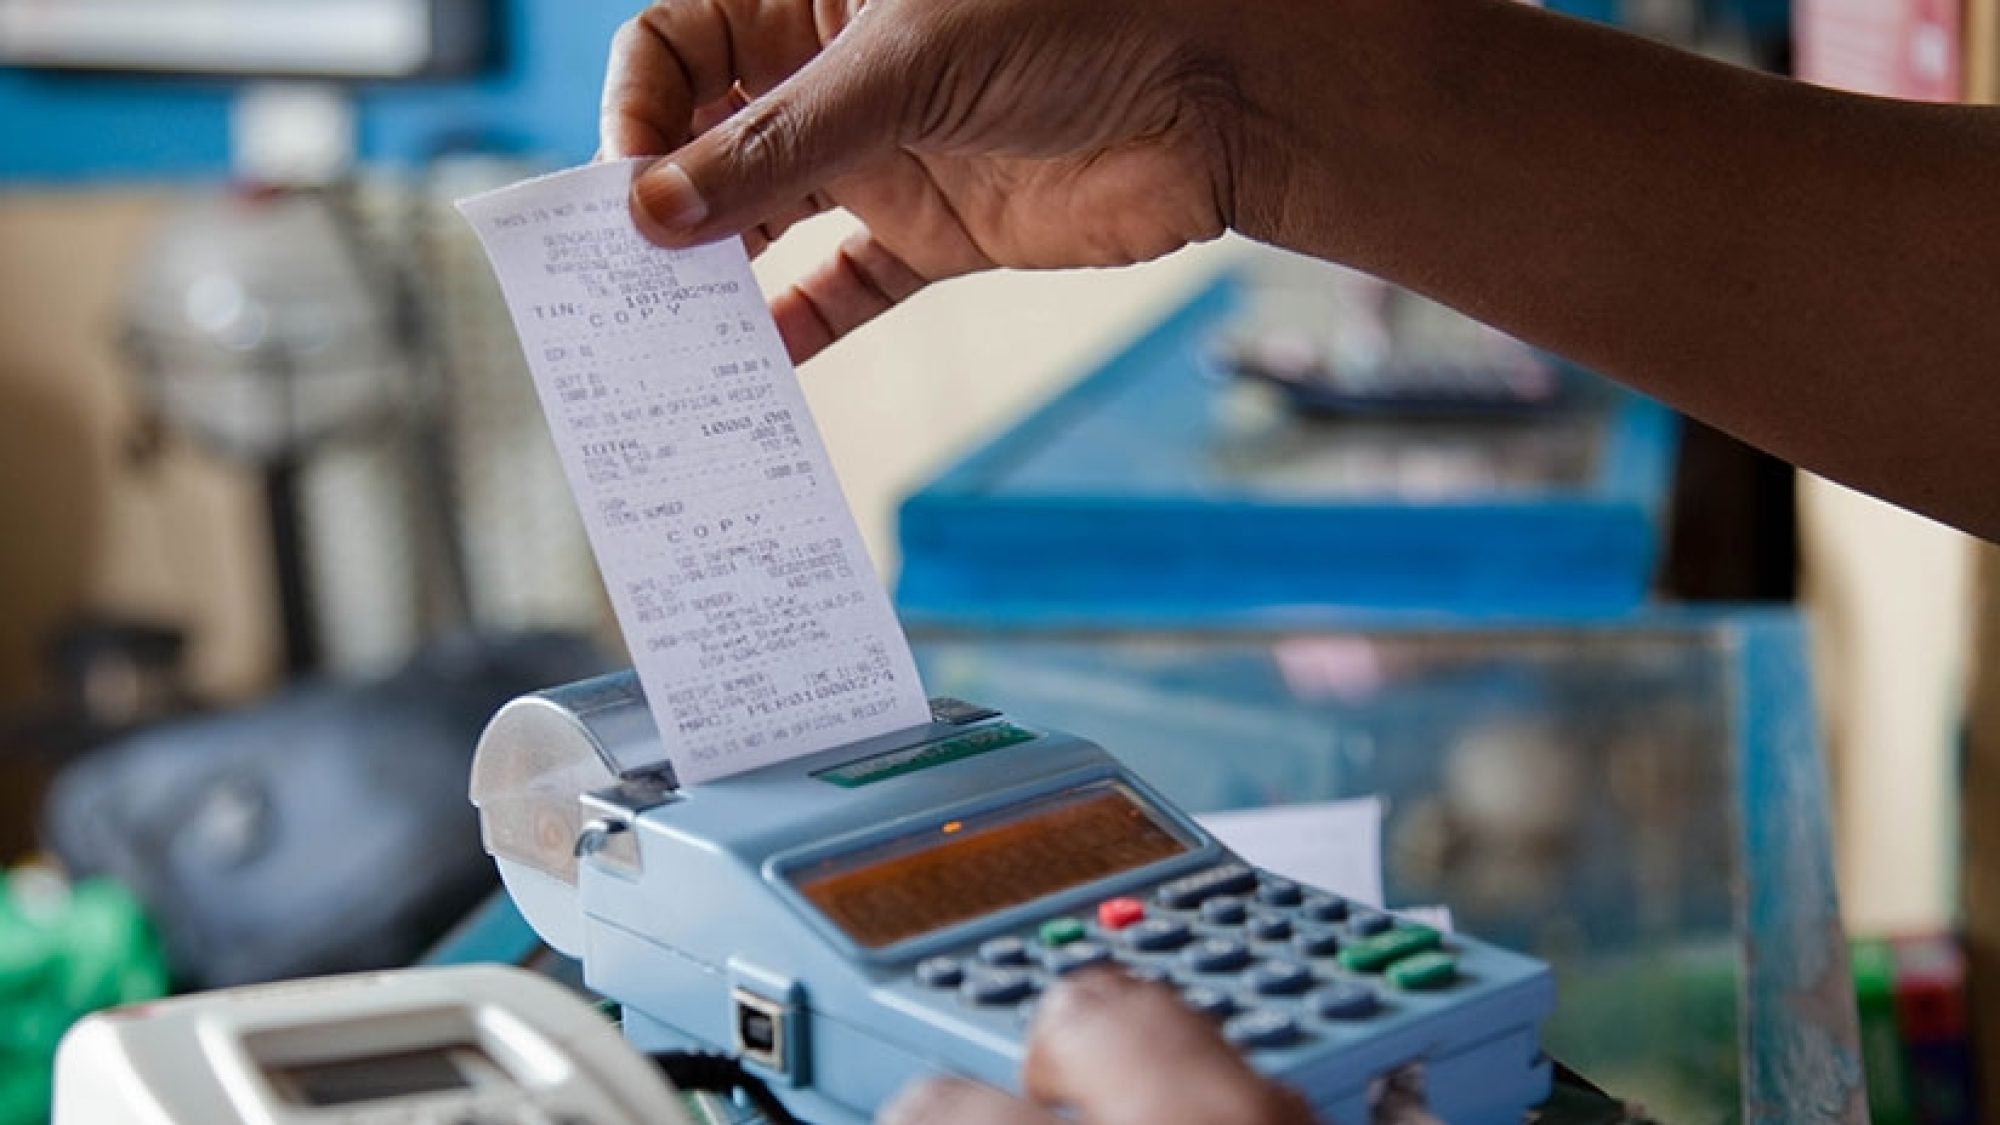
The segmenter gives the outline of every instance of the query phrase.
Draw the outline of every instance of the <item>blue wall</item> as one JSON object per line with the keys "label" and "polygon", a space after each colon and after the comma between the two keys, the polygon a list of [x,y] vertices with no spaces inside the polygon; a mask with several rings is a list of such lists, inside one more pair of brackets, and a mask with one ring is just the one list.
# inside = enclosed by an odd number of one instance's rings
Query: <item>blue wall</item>
{"label": "blue wall", "polygon": [[[366,85],[357,94],[363,158],[390,163],[416,162],[442,145],[474,140],[482,147],[573,162],[585,159],[595,150],[597,94],[611,35],[643,0],[500,0],[504,67],[475,81]],[[73,183],[81,181],[215,178],[226,174],[228,165],[228,112],[233,86],[225,82],[75,75],[0,68],[0,184]]]}

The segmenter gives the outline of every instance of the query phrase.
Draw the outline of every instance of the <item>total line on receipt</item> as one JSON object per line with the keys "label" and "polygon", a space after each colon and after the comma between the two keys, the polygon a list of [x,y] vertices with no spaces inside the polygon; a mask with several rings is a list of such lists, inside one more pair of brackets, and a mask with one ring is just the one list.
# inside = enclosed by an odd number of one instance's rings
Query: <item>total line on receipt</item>
{"label": "total line on receipt", "polygon": [[711,780],[929,721],[928,706],[908,644],[867,554],[740,241],[670,251],[647,242],[633,226],[627,203],[636,160],[575,168],[459,202],[495,267],[570,486],[674,773],[683,784]]}

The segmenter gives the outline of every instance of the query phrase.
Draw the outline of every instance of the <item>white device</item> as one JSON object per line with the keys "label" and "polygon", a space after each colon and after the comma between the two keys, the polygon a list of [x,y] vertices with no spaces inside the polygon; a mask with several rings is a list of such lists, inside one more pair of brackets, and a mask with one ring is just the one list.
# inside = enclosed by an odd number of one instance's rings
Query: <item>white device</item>
{"label": "white device", "polygon": [[464,74],[475,70],[485,59],[489,16],[483,0],[0,0],[0,64],[48,68],[172,73],[385,79]]}
{"label": "white device", "polygon": [[85,1018],[66,1035],[57,1054],[54,1111],[55,1125],[331,1125],[463,1123],[530,1125],[688,1125],[688,1116],[672,1086],[585,1000],[544,976],[497,965],[466,965],[338,976],[226,990],[109,1010]]}

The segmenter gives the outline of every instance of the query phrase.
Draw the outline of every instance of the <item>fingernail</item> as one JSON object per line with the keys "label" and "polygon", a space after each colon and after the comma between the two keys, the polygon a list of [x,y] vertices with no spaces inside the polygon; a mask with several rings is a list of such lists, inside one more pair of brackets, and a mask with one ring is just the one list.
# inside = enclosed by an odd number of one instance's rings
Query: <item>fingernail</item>
{"label": "fingernail", "polygon": [[638,195],[644,216],[655,228],[668,232],[683,232],[695,227],[708,216],[710,209],[683,168],[676,163],[662,161],[643,172]]}
{"label": "fingernail", "polygon": [[1071,1018],[1090,1008],[1108,1003],[1136,983],[1121,973],[1109,970],[1090,970],[1067,977],[1047,995],[1040,1007],[1040,1016],[1060,1020]]}

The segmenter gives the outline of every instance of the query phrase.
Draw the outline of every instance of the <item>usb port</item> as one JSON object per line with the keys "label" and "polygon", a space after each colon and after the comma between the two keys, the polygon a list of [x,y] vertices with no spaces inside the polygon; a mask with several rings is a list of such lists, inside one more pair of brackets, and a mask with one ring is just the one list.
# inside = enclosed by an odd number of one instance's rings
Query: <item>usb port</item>
{"label": "usb port", "polygon": [[738,988],[733,994],[735,1009],[734,1026],[736,1051],[745,1060],[759,1064],[779,1073],[785,1073],[788,1063],[785,1050],[786,1006]]}

